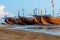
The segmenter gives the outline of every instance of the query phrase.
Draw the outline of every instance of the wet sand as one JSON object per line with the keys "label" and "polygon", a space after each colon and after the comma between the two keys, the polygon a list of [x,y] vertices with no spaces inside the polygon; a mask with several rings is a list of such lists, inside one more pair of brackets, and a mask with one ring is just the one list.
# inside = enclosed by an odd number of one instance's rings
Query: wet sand
{"label": "wet sand", "polygon": [[28,32],[20,30],[6,30],[5,27],[0,27],[0,40],[60,40],[60,37],[56,36],[49,35],[45,34],[37,33],[32,32]]}

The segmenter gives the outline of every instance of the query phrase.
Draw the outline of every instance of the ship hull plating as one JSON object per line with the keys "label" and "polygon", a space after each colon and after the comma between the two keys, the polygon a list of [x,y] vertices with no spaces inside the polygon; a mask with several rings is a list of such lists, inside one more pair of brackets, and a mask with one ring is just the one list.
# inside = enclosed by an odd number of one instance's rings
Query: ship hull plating
{"label": "ship hull plating", "polygon": [[28,18],[19,18],[15,19],[13,18],[9,18],[5,19],[5,22],[8,24],[13,24],[26,25],[31,25],[35,24],[42,25],[47,25],[56,24],[60,24],[60,18],[55,17],[51,17],[47,16],[48,17],[42,16],[38,17],[35,17],[27,19]]}

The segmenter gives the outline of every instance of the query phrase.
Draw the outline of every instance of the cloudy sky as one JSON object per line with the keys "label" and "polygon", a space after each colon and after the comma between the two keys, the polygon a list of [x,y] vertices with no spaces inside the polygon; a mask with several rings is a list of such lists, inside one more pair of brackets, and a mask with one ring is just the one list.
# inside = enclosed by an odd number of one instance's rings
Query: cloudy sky
{"label": "cloudy sky", "polygon": [[[0,0],[0,20],[4,15],[13,16],[17,16],[17,13],[19,9],[21,12],[20,16],[21,15],[22,17],[22,9],[25,9],[25,14],[23,15],[28,16],[30,16],[30,14],[33,14],[32,11],[35,7],[36,8],[39,10],[43,9],[41,10],[43,10],[43,14],[46,14],[44,13],[45,9],[47,10],[47,14],[51,14],[52,16],[52,11],[51,0]],[[56,16],[60,8],[60,4],[59,6],[60,2],[60,0],[54,0],[54,2],[55,6],[54,4],[55,8],[54,6],[55,16]],[[0,21],[1,23],[1,19]]]}

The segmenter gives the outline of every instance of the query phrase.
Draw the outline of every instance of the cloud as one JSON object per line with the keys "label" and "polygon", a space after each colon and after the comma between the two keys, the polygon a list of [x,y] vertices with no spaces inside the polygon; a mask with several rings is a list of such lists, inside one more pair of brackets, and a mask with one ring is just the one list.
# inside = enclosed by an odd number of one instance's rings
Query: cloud
{"label": "cloud", "polygon": [[7,11],[8,12],[3,11],[5,10],[5,6],[4,5],[0,5],[0,20],[2,17],[3,19],[6,14],[8,17],[12,17],[15,16],[11,13]]}
{"label": "cloud", "polygon": [[0,5],[0,11],[2,11],[6,8],[5,7],[4,5]]}

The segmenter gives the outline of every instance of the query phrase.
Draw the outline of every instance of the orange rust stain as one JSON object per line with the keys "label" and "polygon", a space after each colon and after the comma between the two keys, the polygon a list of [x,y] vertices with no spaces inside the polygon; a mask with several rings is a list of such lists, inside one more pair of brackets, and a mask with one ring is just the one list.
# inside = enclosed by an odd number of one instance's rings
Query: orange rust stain
{"label": "orange rust stain", "polygon": [[50,18],[50,22],[57,24],[60,24],[60,18]]}

